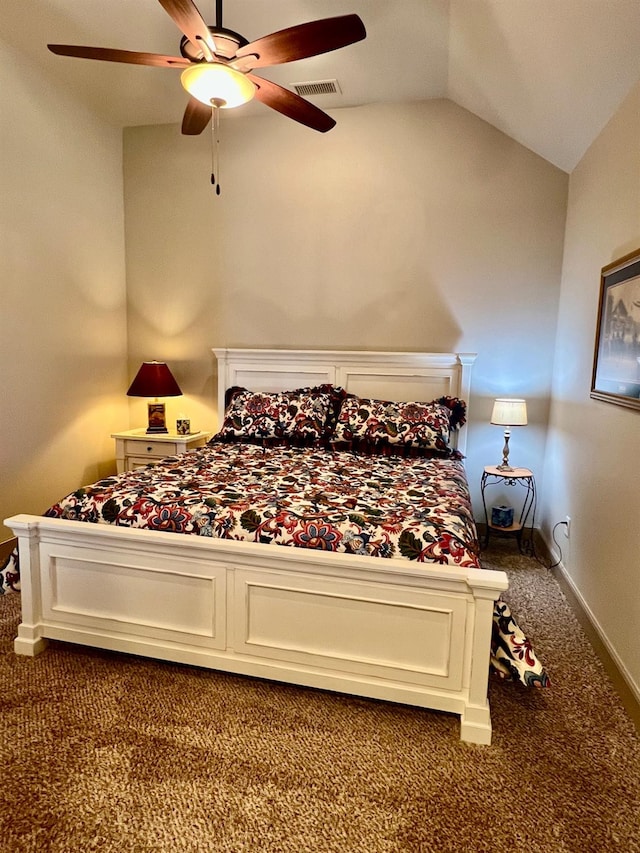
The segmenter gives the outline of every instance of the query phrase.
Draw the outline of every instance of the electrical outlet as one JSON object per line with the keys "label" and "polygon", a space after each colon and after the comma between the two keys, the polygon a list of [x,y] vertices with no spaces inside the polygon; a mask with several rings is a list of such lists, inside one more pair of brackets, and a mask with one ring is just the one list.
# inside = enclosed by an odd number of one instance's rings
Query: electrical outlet
{"label": "electrical outlet", "polygon": [[565,535],[568,540],[570,538],[571,528],[571,517],[567,515],[564,522],[565,528]]}

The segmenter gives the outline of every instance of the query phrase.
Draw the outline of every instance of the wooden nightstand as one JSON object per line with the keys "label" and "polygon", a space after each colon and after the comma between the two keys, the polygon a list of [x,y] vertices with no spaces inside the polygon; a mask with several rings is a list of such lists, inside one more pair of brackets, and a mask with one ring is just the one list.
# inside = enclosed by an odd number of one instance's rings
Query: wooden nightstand
{"label": "wooden nightstand", "polygon": [[147,434],[145,428],[113,433],[111,437],[115,439],[116,445],[116,460],[118,473],[156,463],[166,457],[180,454],[192,449],[205,445],[210,436],[210,433],[200,432],[185,435],[157,433],[151,435]]}
{"label": "wooden nightstand", "polygon": [[[516,537],[520,551],[530,553],[533,549],[533,532],[535,520],[536,498],[536,490],[535,479],[532,471],[526,468],[514,468],[509,471],[502,470],[497,466],[485,466],[481,481],[481,491],[486,527],[483,547],[487,547],[491,532],[501,535],[512,535]],[[490,519],[486,504],[485,489],[490,486],[500,484],[512,487],[519,486],[524,487],[524,499],[519,515],[515,511],[513,523],[507,527],[501,527],[492,523]],[[523,532],[529,530],[523,545]]]}

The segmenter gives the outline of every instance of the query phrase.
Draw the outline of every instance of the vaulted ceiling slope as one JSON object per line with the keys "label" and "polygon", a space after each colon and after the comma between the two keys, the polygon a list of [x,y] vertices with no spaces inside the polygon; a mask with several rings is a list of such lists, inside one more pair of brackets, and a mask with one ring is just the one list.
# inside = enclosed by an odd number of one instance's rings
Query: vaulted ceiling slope
{"label": "vaulted ceiling slope", "polygon": [[[448,97],[569,173],[640,77],[640,0],[377,0],[225,0],[223,25],[252,39],[302,22],[357,12],[367,28],[366,40],[328,54],[260,71],[261,75],[288,88],[303,82],[337,79],[341,94],[310,97],[321,109],[331,111],[342,106]],[[48,42],[106,47],[178,55],[180,33],[157,0],[11,0],[0,3],[0,38],[27,55],[110,122],[122,126],[180,122],[186,101],[176,70],[56,57],[45,49]],[[215,0],[195,0],[207,23],[215,23]],[[258,103],[239,108],[237,115],[257,114],[265,108]]]}

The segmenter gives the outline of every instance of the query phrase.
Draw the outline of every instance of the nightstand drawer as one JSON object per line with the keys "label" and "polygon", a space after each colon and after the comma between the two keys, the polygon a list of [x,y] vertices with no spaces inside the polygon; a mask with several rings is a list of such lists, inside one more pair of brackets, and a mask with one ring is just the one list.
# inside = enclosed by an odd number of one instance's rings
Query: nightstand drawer
{"label": "nightstand drawer", "polygon": [[167,442],[149,440],[149,441],[129,440],[125,442],[125,454],[128,456],[142,457],[147,455],[155,458],[171,455],[175,453],[175,446]]}
{"label": "nightstand drawer", "polygon": [[159,463],[161,460],[157,457],[152,457],[151,455],[148,457],[144,457],[136,456],[138,457],[128,456],[125,461],[126,463],[126,470],[133,470],[146,467],[150,465]]}

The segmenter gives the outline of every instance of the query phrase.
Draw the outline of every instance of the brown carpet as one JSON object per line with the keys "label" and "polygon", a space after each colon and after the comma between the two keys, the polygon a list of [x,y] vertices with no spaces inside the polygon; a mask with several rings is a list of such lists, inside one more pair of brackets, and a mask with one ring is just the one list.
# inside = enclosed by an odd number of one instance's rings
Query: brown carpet
{"label": "brown carpet", "polygon": [[510,571],[511,588],[508,596],[554,680],[552,689],[527,691],[512,684],[492,682],[493,746],[485,747],[460,743],[458,717],[53,643],[36,660],[13,655],[12,642],[19,619],[17,594],[0,597],[0,850],[4,853],[82,853],[86,851],[188,853],[259,851],[270,853],[445,853],[451,851],[506,853],[640,851],[640,740],[551,574],[532,560],[516,556],[512,542],[493,545],[484,562]]}

